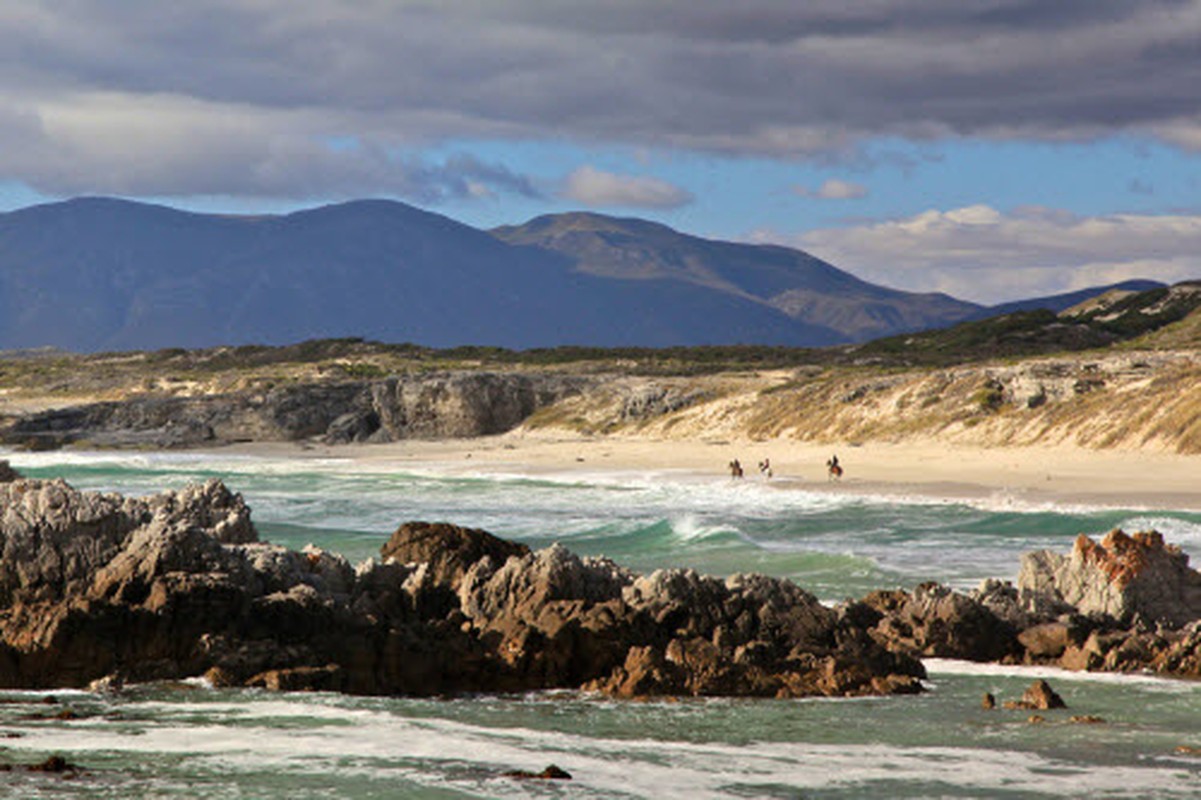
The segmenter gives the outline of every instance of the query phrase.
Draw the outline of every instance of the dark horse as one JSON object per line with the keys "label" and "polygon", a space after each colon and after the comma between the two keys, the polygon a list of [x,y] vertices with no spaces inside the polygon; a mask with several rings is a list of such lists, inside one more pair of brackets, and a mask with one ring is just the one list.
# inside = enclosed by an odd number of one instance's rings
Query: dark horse
{"label": "dark horse", "polygon": [[828,480],[840,480],[843,474],[843,469],[837,461],[832,459],[827,462],[828,472]]}

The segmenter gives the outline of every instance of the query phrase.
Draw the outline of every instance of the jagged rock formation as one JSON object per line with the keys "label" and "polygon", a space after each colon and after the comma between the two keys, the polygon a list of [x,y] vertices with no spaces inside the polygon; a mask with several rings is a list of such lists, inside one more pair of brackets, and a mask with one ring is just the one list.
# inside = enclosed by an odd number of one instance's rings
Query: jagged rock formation
{"label": "jagged rock formation", "polygon": [[1188,567],[1189,559],[1178,547],[1165,544],[1162,535],[1155,531],[1127,534],[1115,528],[1099,544],[1083,534],[1077,538],[1071,553],[1067,556],[1041,551],[1024,555],[1017,585],[1025,602],[1035,612],[1057,613],[1071,607],[1082,614],[1105,615],[1128,622],[1137,616],[1151,623],[1164,622],[1176,626],[1201,618],[1201,574]]}
{"label": "jagged rock formation", "polygon": [[1004,708],[1022,710],[1043,710],[1062,709],[1067,707],[1061,696],[1051,688],[1049,684],[1044,680],[1039,679],[1034,681],[1024,692],[1022,698],[1016,701],[1008,701],[1004,703]]}
{"label": "jagged rock formation", "polygon": [[246,504],[217,481],[143,499],[77,491],[61,481],[17,480],[0,486],[0,685],[10,687],[81,686],[110,674],[134,681],[206,674],[217,684],[377,693],[425,694],[586,687],[619,695],[674,694],[806,696],[918,691],[923,670],[916,660],[889,651],[790,582],[758,576],[734,576],[724,581],[677,569],[639,577],[605,559],[582,559],[557,546],[536,553],[477,531],[446,525],[403,525],[384,548],[386,559],[352,568],[343,558],[312,547],[298,553],[258,541]]}
{"label": "jagged rock formation", "polygon": [[1194,605],[1199,576],[1157,533],[1111,534],[1099,544],[1082,538],[1070,556],[1030,555],[1018,586],[991,580],[969,595],[928,583],[908,592],[877,592],[833,610],[791,582],[759,575],[734,575],[724,580],[677,568],[639,576],[604,558],[581,558],[557,545],[537,552],[479,531],[446,524],[407,523],[382,548],[383,559],[353,567],[343,558],[311,546],[298,553],[259,541],[245,502],[217,481],[145,498],[77,491],[62,481],[24,480],[1,464],[0,503],[0,686],[29,688],[206,675],[217,685],[413,694],[582,688],[624,697],[664,694],[774,696],[840,696],[918,691],[924,673],[917,657],[930,656],[1201,677],[1201,616]]}
{"label": "jagged rock formation", "polygon": [[1149,671],[1187,677],[1201,677],[1201,607],[1198,602],[1201,574],[1188,567],[1188,558],[1154,531],[1128,535],[1115,529],[1099,543],[1081,535],[1068,556],[1041,551],[1023,556],[1018,586],[990,578],[969,595],[933,584],[922,585],[913,592],[877,592],[843,608],[843,614],[854,617],[878,641],[894,651],[916,655],[1059,666],[1072,670]]}
{"label": "jagged rock formation", "polygon": [[892,649],[918,656],[933,656],[982,661],[997,661],[1005,659],[1020,651],[1014,626],[993,613],[979,600],[934,583],[919,585],[912,594],[901,591],[878,591],[844,608],[844,613],[855,618]]}
{"label": "jagged rock formation", "polygon": [[291,441],[320,437],[331,443],[359,441],[383,442],[414,438],[466,437],[502,433],[518,425],[538,409],[581,391],[592,382],[587,377],[516,373],[456,372],[393,377],[378,381],[294,384],[266,391],[196,397],[133,397],[125,401],[96,403],[41,412],[16,419],[0,432],[0,441],[40,450],[78,442],[105,447],[139,446],[162,448],[192,447],[243,441]]}

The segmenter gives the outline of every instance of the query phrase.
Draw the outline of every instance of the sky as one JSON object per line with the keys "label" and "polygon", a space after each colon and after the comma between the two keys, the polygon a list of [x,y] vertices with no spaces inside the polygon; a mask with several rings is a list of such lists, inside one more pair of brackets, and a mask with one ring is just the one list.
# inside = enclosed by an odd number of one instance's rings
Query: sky
{"label": "sky", "polygon": [[81,195],[120,196],[206,212],[271,214],[363,197],[392,197],[484,229],[570,209],[642,217],[706,238],[794,245],[874,283],[987,303],[1066,291],[1137,277],[1171,282],[1201,277],[1201,0],[570,0],[0,0],[0,211]]}

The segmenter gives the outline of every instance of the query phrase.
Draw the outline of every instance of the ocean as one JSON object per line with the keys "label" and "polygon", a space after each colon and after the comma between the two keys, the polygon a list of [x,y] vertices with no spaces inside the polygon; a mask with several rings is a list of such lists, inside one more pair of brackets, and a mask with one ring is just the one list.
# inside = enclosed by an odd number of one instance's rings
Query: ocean
{"label": "ocean", "polygon": [[[55,752],[88,771],[74,780],[22,772],[0,773],[0,797],[195,798],[434,798],[485,797],[658,798],[1201,797],[1201,757],[1176,748],[1201,748],[1201,684],[1146,676],[1095,675],[935,660],[927,662],[929,691],[919,696],[846,700],[685,699],[630,703],[570,692],[432,699],[374,698],[211,689],[198,681],[133,686],[114,696],[67,690],[52,693],[75,712],[76,719],[45,719],[44,693],[0,691],[0,763],[34,763]],[[276,459],[192,453],[0,453],[30,477],[62,477],[77,487],[142,495],[218,476],[247,499],[262,539],[297,548],[310,542],[358,561],[372,557],[401,521],[451,521],[540,547],[558,542],[583,555],[603,554],[638,571],[686,566],[708,573],[761,572],[790,578],[831,604],[879,588],[910,588],[929,579],[967,589],[986,577],[1015,578],[1021,553],[1044,547],[1066,552],[1077,534],[1155,528],[1196,558],[1201,551],[1201,513],[1159,509],[1117,509],[1027,505],[1003,494],[974,502],[822,493],[797,484],[661,473],[469,474],[434,463],[398,472],[346,459]],[[1028,713],[980,708],[983,693],[1014,700],[1037,677],[1047,678],[1070,707],[1032,725]],[[539,771],[552,763],[572,773],[570,782],[521,781],[502,776],[508,770]],[[1070,724],[1068,714],[1101,716],[1103,724]]]}

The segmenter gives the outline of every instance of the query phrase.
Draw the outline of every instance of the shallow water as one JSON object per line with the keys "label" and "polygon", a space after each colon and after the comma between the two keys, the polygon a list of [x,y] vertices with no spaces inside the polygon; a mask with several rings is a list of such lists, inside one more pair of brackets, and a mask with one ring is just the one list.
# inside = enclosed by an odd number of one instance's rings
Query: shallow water
{"label": "shallow water", "polygon": [[[56,751],[89,770],[72,782],[51,776],[10,773],[0,785],[0,797],[814,797],[1193,797],[1201,795],[1201,758],[1176,753],[1179,745],[1201,746],[1201,684],[1136,677],[1052,674],[1050,680],[1071,707],[1038,725],[1027,722],[1028,713],[979,709],[983,692],[1016,699],[1039,672],[932,661],[929,691],[922,696],[858,700],[695,700],[649,703],[616,702],[569,693],[434,700],[276,694],[186,686],[143,686],[114,697],[57,692],[81,717],[73,721],[22,719],[47,712],[39,694],[2,693],[0,707],[0,732],[21,735],[0,741],[0,761],[33,763]],[[63,477],[78,487],[144,494],[216,476],[245,495],[263,538],[296,548],[311,542],[358,560],[373,556],[401,520],[444,520],[480,528],[539,547],[557,541],[582,554],[604,554],[638,571],[681,565],[716,574],[753,570],[789,577],[827,601],[932,579],[967,588],[986,576],[1014,577],[1021,552],[1046,547],[1066,551],[1077,534],[1154,527],[1192,554],[1201,548],[1201,515],[1164,511],[1018,507],[1002,498],[978,504],[836,496],[745,482],[640,474],[573,475],[559,480],[518,476],[445,476],[432,469],[390,474],[339,460],[290,461],[188,454],[49,454],[11,454],[12,463],[31,477]],[[540,770],[552,762],[575,775],[570,784],[518,781],[499,776],[508,769]],[[1104,725],[1069,725],[1068,714],[1101,715]]]}

